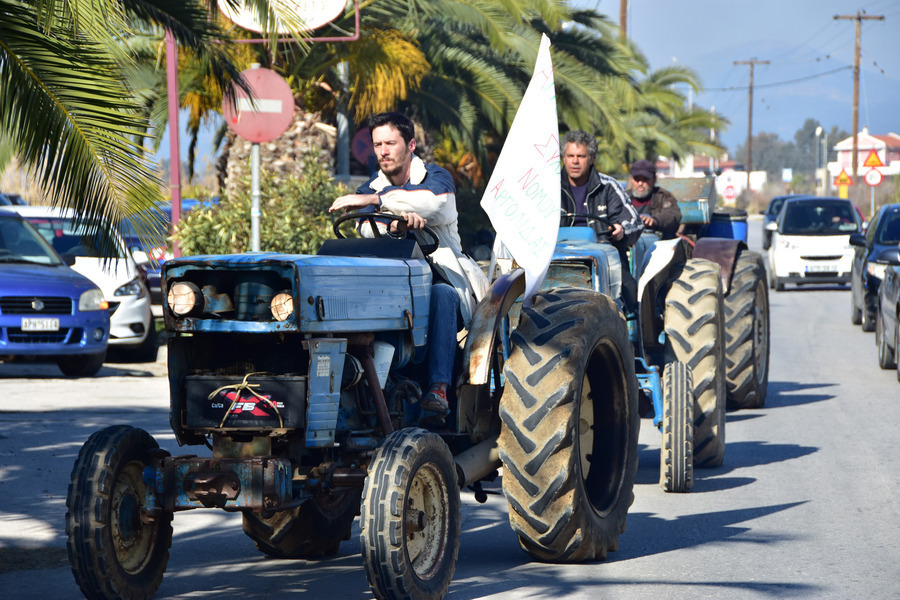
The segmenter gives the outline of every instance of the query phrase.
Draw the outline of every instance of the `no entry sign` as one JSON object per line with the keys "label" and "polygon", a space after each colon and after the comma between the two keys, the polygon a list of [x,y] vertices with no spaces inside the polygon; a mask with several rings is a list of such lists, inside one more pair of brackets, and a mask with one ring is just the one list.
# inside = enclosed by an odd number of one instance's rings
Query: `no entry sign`
{"label": "no entry sign", "polygon": [[274,140],[284,132],[292,121],[294,109],[294,99],[288,83],[279,75],[270,69],[256,67],[243,71],[242,75],[254,94],[252,100],[241,87],[235,86],[235,103],[234,107],[226,98],[223,102],[223,114],[229,127],[241,137],[251,142],[258,143]]}

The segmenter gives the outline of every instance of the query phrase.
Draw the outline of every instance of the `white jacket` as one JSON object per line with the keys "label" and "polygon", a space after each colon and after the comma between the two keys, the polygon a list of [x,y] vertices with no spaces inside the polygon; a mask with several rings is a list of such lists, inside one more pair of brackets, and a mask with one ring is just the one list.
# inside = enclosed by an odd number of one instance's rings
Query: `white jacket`
{"label": "white jacket", "polygon": [[[427,165],[418,157],[413,156],[410,172],[410,180],[402,186],[394,186],[381,171],[371,180],[356,191],[362,194],[376,193],[381,201],[380,211],[400,215],[413,211],[426,219],[428,227],[434,231],[439,241],[439,247],[430,257],[435,267],[441,274],[458,292],[460,299],[460,310],[465,327],[469,326],[476,303],[483,298],[489,287],[489,283],[478,264],[462,252],[458,229],[458,216],[455,199],[455,187],[450,173],[437,165]],[[365,237],[371,237],[372,233],[367,221],[363,221],[359,230]]]}

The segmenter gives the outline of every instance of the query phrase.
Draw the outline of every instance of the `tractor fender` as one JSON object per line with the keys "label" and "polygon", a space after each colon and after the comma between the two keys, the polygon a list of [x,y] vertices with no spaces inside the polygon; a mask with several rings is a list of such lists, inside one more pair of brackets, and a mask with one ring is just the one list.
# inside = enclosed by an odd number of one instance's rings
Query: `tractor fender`
{"label": "tractor fender", "polygon": [[525,293],[525,271],[517,268],[499,277],[494,281],[485,297],[477,305],[468,330],[460,375],[459,385],[483,385],[488,383],[491,354],[495,346],[502,321],[518,298]]}
{"label": "tractor fender", "polygon": [[724,296],[728,294],[736,260],[741,251],[747,249],[746,243],[739,239],[721,238],[701,238],[696,241],[692,257],[707,259],[720,265]]}
{"label": "tractor fender", "polygon": [[645,348],[655,345],[659,333],[655,317],[657,313],[656,304],[659,291],[671,281],[691,256],[691,249],[689,244],[681,238],[655,241],[645,256],[638,288],[641,336]]}

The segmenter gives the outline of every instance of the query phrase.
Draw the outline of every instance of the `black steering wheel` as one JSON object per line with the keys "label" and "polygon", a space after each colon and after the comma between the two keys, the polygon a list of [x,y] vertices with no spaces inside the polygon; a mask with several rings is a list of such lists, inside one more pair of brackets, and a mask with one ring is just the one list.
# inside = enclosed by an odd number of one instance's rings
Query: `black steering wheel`
{"label": "black steering wheel", "polygon": [[[405,217],[389,213],[363,212],[356,211],[346,213],[338,217],[333,223],[333,232],[338,239],[346,239],[345,235],[340,231],[340,225],[348,221],[364,220],[368,222],[375,237],[379,238],[383,237],[376,224],[376,220],[384,221],[389,224],[394,221],[406,223]],[[439,247],[440,242],[435,232],[430,227],[426,226],[419,230],[410,230],[413,234],[424,255],[430,255]]]}
{"label": "black steering wheel", "polygon": [[595,222],[603,228],[599,231],[595,230],[599,241],[609,241],[611,238],[611,230],[609,230],[609,223],[608,219],[593,215],[567,212],[561,211],[560,218],[560,226],[570,226],[563,224],[564,220],[570,223],[577,219],[586,219],[588,226]]}

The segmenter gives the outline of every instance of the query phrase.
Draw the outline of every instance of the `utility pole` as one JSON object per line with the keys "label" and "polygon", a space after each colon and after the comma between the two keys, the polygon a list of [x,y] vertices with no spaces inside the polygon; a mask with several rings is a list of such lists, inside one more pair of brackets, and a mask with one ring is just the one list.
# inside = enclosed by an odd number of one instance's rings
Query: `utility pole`
{"label": "utility pole", "polygon": [[858,164],[858,138],[859,124],[858,120],[859,104],[859,84],[860,64],[861,42],[861,24],[863,20],[884,20],[884,15],[865,15],[859,10],[856,15],[834,15],[834,20],[852,20],[856,21],[855,30],[855,47],[853,77],[854,86],[853,93],[852,128],[853,135],[852,152],[852,170],[850,176],[854,183],[856,184]]}
{"label": "utility pole", "polygon": [[619,15],[619,36],[622,40],[626,39],[627,35],[627,14],[628,0],[620,0]]}
{"label": "utility pole", "polygon": [[752,131],[753,99],[754,71],[755,65],[760,64],[768,65],[770,61],[760,61],[755,58],[745,61],[734,61],[733,65],[749,65],[750,70],[749,75],[749,95],[747,147],[747,191],[750,192],[750,174],[752,170]]}

